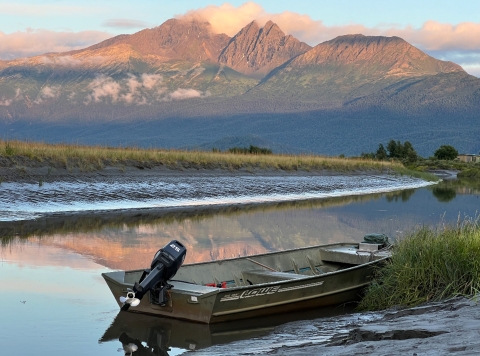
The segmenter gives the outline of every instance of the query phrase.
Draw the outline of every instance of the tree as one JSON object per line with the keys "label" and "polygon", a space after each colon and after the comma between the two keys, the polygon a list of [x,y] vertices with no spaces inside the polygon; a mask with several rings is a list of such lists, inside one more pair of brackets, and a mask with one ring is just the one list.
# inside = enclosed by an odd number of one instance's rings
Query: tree
{"label": "tree", "polygon": [[403,146],[402,159],[403,159],[410,163],[417,161],[418,157],[417,153],[413,147],[413,146],[409,141],[405,141],[404,145]]}
{"label": "tree", "polygon": [[404,148],[400,141],[396,141],[392,139],[389,142],[387,145],[387,149],[389,153],[388,156],[391,158],[402,158]]}
{"label": "tree", "polygon": [[443,145],[435,151],[434,156],[436,159],[443,160],[453,160],[458,157],[458,152],[453,146],[449,145]]}
{"label": "tree", "polygon": [[385,160],[387,157],[387,152],[383,144],[379,144],[379,146],[376,152],[376,158],[380,160]]}

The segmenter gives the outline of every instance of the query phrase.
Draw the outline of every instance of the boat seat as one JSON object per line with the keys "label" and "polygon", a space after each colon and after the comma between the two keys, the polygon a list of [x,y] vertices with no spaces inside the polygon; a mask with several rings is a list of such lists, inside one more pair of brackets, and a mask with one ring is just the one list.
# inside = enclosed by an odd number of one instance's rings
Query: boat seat
{"label": "boat seat", "polygon": [[291,273],[261,270],[248,270],[242,272],[243,279],[244,285],[255,284],[260,284],[288,280],[293,280],[307,278],[308,276],[297,274]]}

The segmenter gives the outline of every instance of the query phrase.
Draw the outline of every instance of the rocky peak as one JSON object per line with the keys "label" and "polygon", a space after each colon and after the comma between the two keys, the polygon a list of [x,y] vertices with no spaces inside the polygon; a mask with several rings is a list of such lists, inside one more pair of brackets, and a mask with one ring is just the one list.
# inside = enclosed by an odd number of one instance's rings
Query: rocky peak
{"label": "rocky peak", "polygon": [[143,30],[131,35],[120,35],[102,42],[94,46],[89,47],[85,50],[93,50],[127,44],[134,50],[142,55],[153,55],[164,58],[165,60],[176,59],[191,61],[201,61],[208,60],[216,62],[219,55],[228,42],[230,37],[224,34],[214,34],[211,30],[211,26],[208,22],[190,21],[179,19],[170,19],[157,27]]}
{"label": "rocky peak", "polygon": [[262,78],[273,69],[283,64],[289,60],[309,50],[311,47],[290,35],[286,36],[284,32],[272,21],[268,21],[262,29],[254,20],[246,26],[235,35],[230,41],[219,57],[218,61],[244,74],[257,78]]}
{"label": "rocky peak", "polygon": [[320,44],[301,56],[297,57],[292,65],[297,66],[304,66],[328,64],[332,64],[344,66],[353,65],[358,69],[371,70],[380,75],[420,75],[464,71],[461,67],[451,62],[440,61],[426,54],[399,37],[369,36],[357,34],[340,36]]}

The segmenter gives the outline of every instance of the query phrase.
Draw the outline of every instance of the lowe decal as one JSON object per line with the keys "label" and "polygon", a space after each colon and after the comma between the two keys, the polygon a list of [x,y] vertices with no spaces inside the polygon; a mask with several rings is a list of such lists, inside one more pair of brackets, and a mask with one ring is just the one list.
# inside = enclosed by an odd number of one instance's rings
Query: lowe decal
{"label": "lowe decal", "polygon": [[225,296],[220,299],[220,302],[231,301],[235,300],[248,298],[274,294],[278,292],[284,292],[293,290],[297,290],[307,288],[314,287],[322,285],[325,281],[321,281],[302,285],[289,287],[281,288],[281,286],[275,286],[256,289],[250,290],[245,291],[241,293],[233,293]]}
{"label": "lowe decal", "polygon": [[235,293],[227,295],[220,299],[220,302],[229,301],[248,298],[255,297],[272,294],[276,293],[279,290],[280,286],[275,286],[271,287],[268,287],[251,290],[248,290],[241,293]]}

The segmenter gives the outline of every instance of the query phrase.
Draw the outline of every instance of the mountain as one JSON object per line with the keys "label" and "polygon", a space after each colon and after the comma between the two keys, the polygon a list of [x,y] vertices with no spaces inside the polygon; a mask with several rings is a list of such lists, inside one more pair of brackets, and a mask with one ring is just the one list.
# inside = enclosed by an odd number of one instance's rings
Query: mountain
{"label": "mountain", "polygon": [[301,100],[314,100],[334,107],[342,106],[344,102],[376,92],[394,83],[400,82],[405,79],[432,76],[442,73],[465,73],[461,67],[451,62],[440,61],[422,52],[399,37],[390,37],[355,35],[346,35],[321,43],[305,53],[298,56],[287,63],[272,71],[252,93],[256,96],[278,96],[282,97],[286,95],[297,97]]}
{"label": "mountain", "polygon": [[209,147],[213,144],[233,142],[230,137],[250,138],[255,134],[255,142],[267,142],[268,146],[283,151],[350,155],[373,150],[392,139],[410,141],[421,155],[430,155],[442,144],[452,144],[461,152],[480,152],[480,79],[469,75],[458,65],[432,58],[399,37],[351,35],[341,36],[319,44],[312,48],[289,35],[285,35],[277,25],[270,21],[262,28],[253,21],[231,38],[224,34],[215,34],[208,23],[173,19],[157,27],[129,35],[120,35],[84,49],[0,62],[0,132],[4,137],[57,142],[75,142],[92,144],[179,147]]}
{"label": "mountain", "polygon": [[151,29],[146,29],[131,35],[120,35],[107,40],[83,50],[68,52],[66,54],[74,55],[88,51],[94,51],[99,55],[103,54],[102,49],[108,49],[119,47],[123,49],[127,48],[143,56],[151,56],[158,61],[181,60],[194,62],[199,61],[209,61],[216,62],[220,53],[226,46],[230,38],[224,34],[212,34],[211,25],[207,22],[193,21],[184,21],[176,19],[170,19],[161,25]]}
{"label": "mountain", "polygon": [[224,64],[236,70],[251,77],[261,79],[273,69],[281,65],[291,59],[309,50],[310,46],[296,39],[290,35],[286,36],[277,25],[269,20],[262,29],[253,21],[233,37],[228,44],[223,50],[219,57],[219,62]]}

